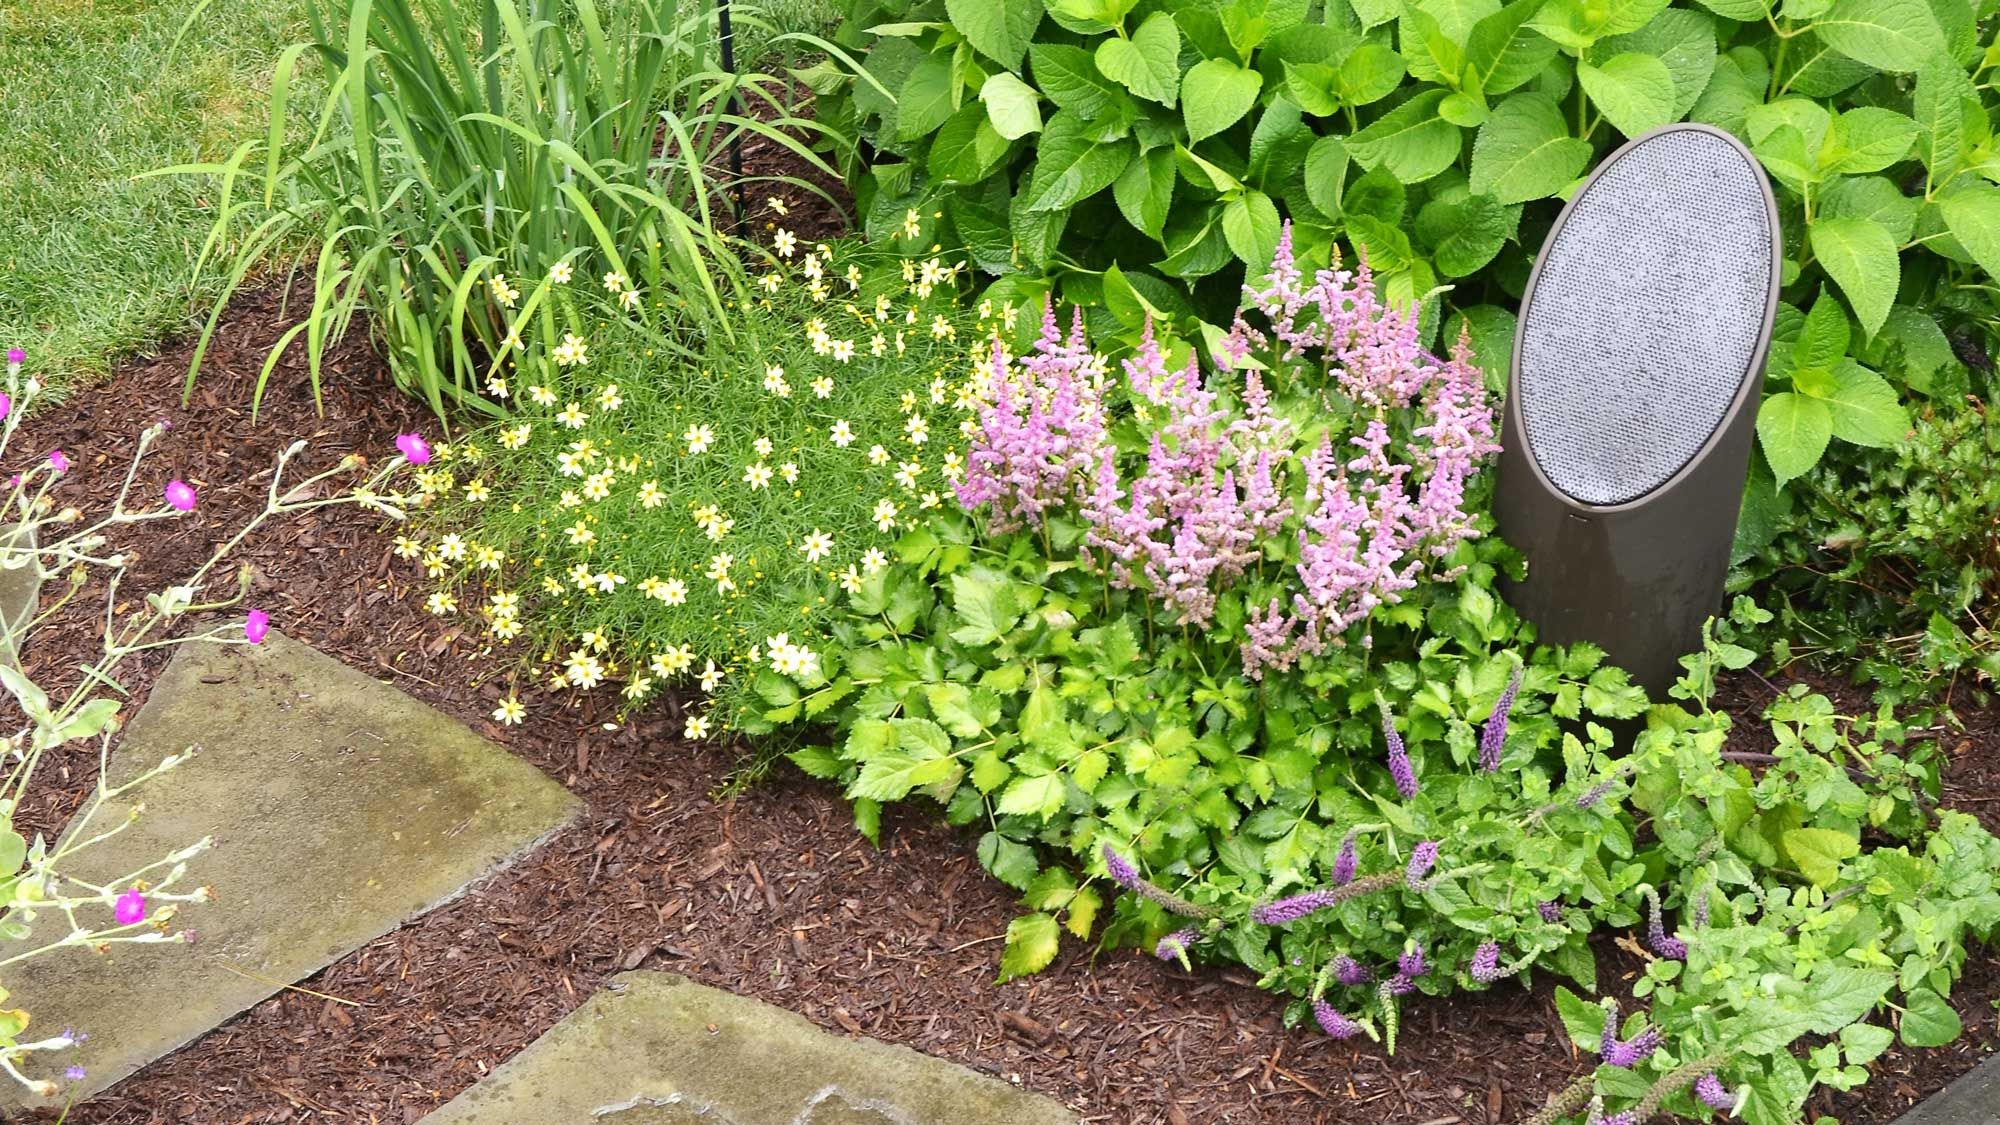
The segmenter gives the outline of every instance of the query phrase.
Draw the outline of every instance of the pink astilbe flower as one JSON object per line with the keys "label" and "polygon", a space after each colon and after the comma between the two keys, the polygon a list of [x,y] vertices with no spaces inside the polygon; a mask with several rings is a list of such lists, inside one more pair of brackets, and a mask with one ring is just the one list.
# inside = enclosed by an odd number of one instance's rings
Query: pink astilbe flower
{"label": "pink astilbe flower", "polygon": [[164,495],[169,506],[179,511],[192,511],[197,505],[198,496],[195,489],[182,480],[174,479],[165,486]]}
{"label": "pink astilbe flower", "polygon": [[1046,510],[1082,500],[1103,478],[1112,455],[1102,400],[1102,368],[1087,351],[1079,309],[1067,341],[1059,334],[1052,303],[1045,308],[1043,332],[1032,353],[1013,364],[999,341],[995,340],[976,415],[977,431],[969,446],[965,473],[955,487],[960,504],[969,511],[985,510],[996,530],[1042,527]]}

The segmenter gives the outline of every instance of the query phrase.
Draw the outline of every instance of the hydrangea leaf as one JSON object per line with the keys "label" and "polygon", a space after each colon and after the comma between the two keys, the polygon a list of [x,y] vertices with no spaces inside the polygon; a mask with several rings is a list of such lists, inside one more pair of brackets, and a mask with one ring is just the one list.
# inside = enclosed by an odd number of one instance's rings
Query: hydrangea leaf
{"label": "hydrangea leaf", "polygon": [[1411,98],[1347,139],[1349,154],[1366,169],[1385,168],[1404,184],[1419,183],[1435,176],[1456,161],[1462,145],[1462,129],[1437,116],[1438,107],[1447,91],[1433,88]]}
{"label": "hydrangea leaf", "polygon": [[1841,53],[1877,69],[1899,73],[1917,71],[1926,60],[1948,53],[1942,31],[1928,0],[1836,0],[1828,12],[1813,24],[1815,32]]}
{"label": "hydrangea leaf", "polygon": [[952,25],[976,50],[1011,70],[1018,70],[1044,12],[1043,0],[946,0],[946,12]]}
{"label": "hydrangea leaf", "polygon": [[1512,95],[1497,106],[1479,130],[1473,146],[1470,180],[1472,191],[1493,196],[1500,204],[1520,203],[1555,195],[1580,175],[1593,153],[1589,142],[1570,136],[1559,105],[1544,93],[1524,92]]}
{"label": "hydrangea leaf", "polygon": [[1011,73],[1002,72],[988,78],[980,88],[979,97],[996,132],[1006,140],[1015,140],[1041,130],[1043,126],[1039,105],[1039,97],[1035,89]]}
{"label": "hydrangea leaf", "polygon": [[[1180,36],[1172,17],[1164,12],[1156,12],[1149,16],[1129,38],[1109,38],[1098,45],[1095,55],[1096,64],[1102,74],[1123,86],[1136,96],[1170,107],[1175,106],[1180,83],[1179,64]],[[982,3],[986,0],[964,0],[968,3]]]}
{"label": "hydrangea leaf", "polygon": [[1832,436],[1831,410],[1823,401],[1787,390],[1767,398],[1760,407],[1756,425],[1761,447],[1779,485],[1804,474],[1818,462]]}
{"label": "hydrangea leaf", "polygon": [[1182,80],[1184,120],[1192,143],[1221,132],[1243,118],[1254,105],[1263,82],[1262,74],[1222,59],[1209,59],[1192,66]]}
{"label": "hydrangea leaf", "polygon": [[1809,227],[1810,247],[1826,273],[1837,283],[1848,300],[1864,330],[1870,336],[1880,329],[1892,305],[1901,280],[1900,259],[1896,244],[1886,229],[1872,220],[1853,217],[1820,218]]}
{"label": "hydrangea leaf", "polygon": [[1578,79],[1591,100],[1611,123],[1628,137],[1635,137],[1674,120],[1676,91],[1672,75],[1664,61],[1651,55],[1628,51],[1611,57],[1600,64],[1581,63],[1577,69]]}
{"label": "hydrangea leaf", "polygon": [[1942,214],[1949,229],[1983,270],[1991,277],[2000,278],[2000,191],[1986,186],[1949,195],[1940,204]]}
{"label": "hydrangea leaf", "polygon": [[1903,440],[1910,428],[1909,418],[1893,386],[1879,374],[1851,360],[1844,360],[1834,371],[1834,389],[1826,400],[1832,412],[1833,436],[1854,444],[1878,448],[1892,447]]}

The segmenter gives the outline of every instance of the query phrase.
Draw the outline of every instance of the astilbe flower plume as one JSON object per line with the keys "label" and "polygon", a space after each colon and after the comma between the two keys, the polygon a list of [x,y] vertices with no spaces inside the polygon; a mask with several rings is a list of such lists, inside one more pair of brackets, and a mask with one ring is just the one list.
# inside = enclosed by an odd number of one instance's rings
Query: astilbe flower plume
{"label": "astilbe flower plume", "polygon": [[1480,768],[1488,773],[1497,772],[1500,767],[1510,714],[1522,682],[1523,666],[1516,665],[1505,688],[1483,726],[1479,744]]}

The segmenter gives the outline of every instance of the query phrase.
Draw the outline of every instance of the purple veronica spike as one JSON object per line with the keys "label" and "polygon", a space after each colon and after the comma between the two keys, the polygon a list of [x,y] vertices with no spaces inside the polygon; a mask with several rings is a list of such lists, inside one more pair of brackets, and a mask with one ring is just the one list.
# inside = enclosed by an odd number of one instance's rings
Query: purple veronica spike
{"label": "purple veronica spike", "polygon": [[1588,790],[1576,800],[1576,807],[1580,809],[1590,809],[1599,803],[1608,795],[1615,784],[1615,779],[1601,782]]}
{"label": "purple veronica spike", "polygon": [[1415,980],[1429,972],[1422,945],[1413,942],[1398,958],[1398,973],[1385,985],[1390,994],[1399,996],[1414,991]]}
{"label": "purple veronica spike", "polygon": [[1692,908],[1693,924],[1696,929],[1708,928],[1710,918],[1711,896],[1709,889],[1705,888],[1694,902]]}
{"label": "purple veronica spike", "polygon": [[1332,875],[1332,882],[1337,886],[1351,882],[1357,873],[1358,865],[1358,852],[1355,833],[1350,831],[1345,837],[1335,862]]}
{"label": "purple veronica spike", "polygon": [[1251,920],[1262,925],[1274,926],[1290,923],[1340,901],[1332,890],[1321,889],[1287,897],[1254,907],[1250,913]]}
{"label": "purple veronica spike", "polygon": [[1136,867],[1107,844],[1103,847],[1102,852],[1108,872],[1115,882],[1129,890],[1136,890],[1141,880]]}
{"label": "purple veronica spike", "polygon": [[1398,792],[1406,800],[1415,799],[1419,790],[1417,778],[1402,738],[1395,726],[1393,716],[1385,700],[1379,702],[1387,747],[1388,765]]}
{"label": "purple veronica spike", "polygon": [[1406,885],[1412,890],[1423,891],[1426,887],[1425,878],[1434,866],[1438,857],[1439,843],[1434,841],[1423,841],[1414,846],[1405,874]]}
{"label": "purple veronica spike", "polygon": [[1517,665],[1482,730],[1479,748],[1481,769],[1489,773],[1498,771],[1508,727],[1509,716],[1522,682],[1523,668]]}
{"label": "purple veronica spike", "polygon": [[1196,928],[1190,927],[1166,935],[1156,944],[1155,955],[1162,961],[1175,961],[1185,959],[1193,943],[1199,939],[1200,931]]}
{"label": "purple veronica spike", "polygon": [[1701,1101],[1712,1109],[1724,1112],[1728,1112],[1734,1109],[1736,1098],[1722,1083],[1716,1074],[1711,1073],[1701,1077],[1694,1085],[1694,1092]]}
{"label": "purple veronica spike", "polygon": [[[1617,1041],[1613,1031],[1607,1030],[1607,1036],[1614,1036],[1609,1048],[1602,1056],[1604,1062],[1616,1067],[1631,1069],[1647,1059],[1661,1044],[1663,1037],[1658,1027],[1649,1026],[1630,1040]],[[1612,1028],[1611,1024],[1607,1021],[1607,1029]]]}
{"label": "purple veronica spike", "polygon": [[1372,980],[1373,974],[1368,968],[1344,954],[1336,958],[1334,964],[1334,977],[1342,984],[1348,986],[1359,986]]}
{"label": "purple veronica spike", "polygon": [[1359,1024],[1339,1012],[1329,1003],[1323,999],[1314,1001],[1312,1005],[1315,1018],[1319,1025],[1329,1037],[1339,1040],[1350,1038],[1362,1030]]}
{"label": "purple veronica spike", "polygon": [[1562,916],[1561,902],[1554,900],[1549,900],[1538,903],[1537,908],[1540,917],[1546,922],[1552,924],[1560,923]]}
{"label": "purple veronica spike", "polygon": [[1497,942],[1488,941],[1481,944],[1476,950],[1471,961],[1470,974],[1475,981],[1484,984],[1489,984],[1500,979],[1505,975],[1501,971],[1499,963],[1500,948]]}
{"label": "purple veronica spike", "polygon": [[1619,1044],[1617,1036],[1619,1005],[1615,999],[1609,999],[1604,1004],[1606,1015],[1600,1039],[1599,1054],[1608,1057]]}
{"label": "purple veronica spike", "polygon": [[1664,930],[1660,900],[1656,892],[1649,888],[1645,893],[1649,906],[1649,919],[1648,942],[1654,953],[1662,958],[1685,961],[1689,952],[1686,943],[1678,938],[1667,935]]}

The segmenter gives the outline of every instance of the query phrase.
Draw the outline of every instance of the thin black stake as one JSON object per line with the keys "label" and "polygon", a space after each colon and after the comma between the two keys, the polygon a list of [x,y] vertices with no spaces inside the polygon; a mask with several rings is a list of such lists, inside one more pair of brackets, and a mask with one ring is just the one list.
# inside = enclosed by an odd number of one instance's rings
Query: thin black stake
{"label": "thin black stake", "polygon": [[[747,217],[744,195],[741,127],[733,126],[729,147],[736,224],[740,227]],[[723,69],[731,75],[733,80],[737,77],[734,56],[733,32],[729,0],[717,0],[721,61]],[[741,117],[741,110],[733,82],[727,109],[732,116]]]}

